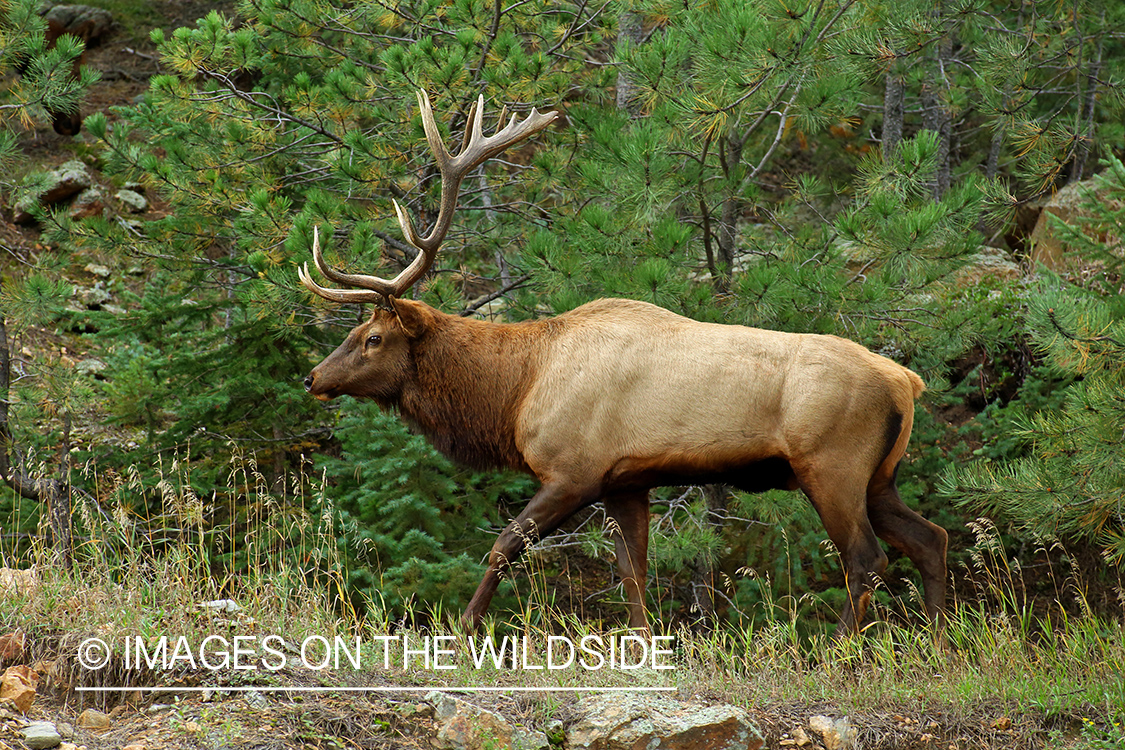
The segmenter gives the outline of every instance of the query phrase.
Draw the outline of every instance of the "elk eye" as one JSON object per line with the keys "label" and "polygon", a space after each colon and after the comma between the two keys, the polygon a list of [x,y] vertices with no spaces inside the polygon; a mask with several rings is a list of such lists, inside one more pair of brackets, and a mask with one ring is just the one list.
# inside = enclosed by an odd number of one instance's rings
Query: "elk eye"
{"label": "elk eye", "polygon": [[382,339],[381,335],[372,335],[367,338],[366,343],[366,347],[372,347],[377,346],[381,343]]}

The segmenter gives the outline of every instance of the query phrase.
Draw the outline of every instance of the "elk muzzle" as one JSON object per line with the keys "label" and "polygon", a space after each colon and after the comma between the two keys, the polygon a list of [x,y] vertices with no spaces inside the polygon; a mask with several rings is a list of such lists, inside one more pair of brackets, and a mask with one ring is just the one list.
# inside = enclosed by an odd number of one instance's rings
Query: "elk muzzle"
{"label": "elk muzzle", "polygon": [[306,390],[309,394],[321,401],[331,401],[332,395],[325,391],[318,392],[314,391],[316,380],[316,370],[314,369],[310,374],[305,377],[303,382]]}

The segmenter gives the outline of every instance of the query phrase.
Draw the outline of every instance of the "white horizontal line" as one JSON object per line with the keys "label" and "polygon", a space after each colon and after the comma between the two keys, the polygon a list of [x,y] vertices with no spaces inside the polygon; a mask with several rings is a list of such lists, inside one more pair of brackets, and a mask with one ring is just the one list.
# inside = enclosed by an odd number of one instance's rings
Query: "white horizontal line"
{"label": "white horizontal line", "polygon": [[432,686],[404,687],[364,686],[360,687],[346,686],[301,686],[283,687],[263,686],[259,687],[247,686],[159,687],[155,686],[119,686],[115,687],[76,687],[75,692],[95,692],[134,691],[167,693],[174,692],[327,692],[418,692],[434,690],[456,692],[661,692],[676,691],[676,687],[528,687],[521,686],[507,687],[485,686]]}

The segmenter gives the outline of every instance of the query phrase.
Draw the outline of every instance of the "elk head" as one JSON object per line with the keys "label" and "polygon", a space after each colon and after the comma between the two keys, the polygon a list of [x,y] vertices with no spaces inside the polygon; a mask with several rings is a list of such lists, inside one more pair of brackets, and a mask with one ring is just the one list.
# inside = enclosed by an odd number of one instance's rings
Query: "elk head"
{"label": "elk head", "polygon": [[325,262],[319,247],[318,231],[314,229],[313,256],[315,265],[327,279],[354,288],[336,289],[322,287],[312,279],[306,263],[298,269],[299,278],[306,287],[323,298],[340,303],[374,303],[378,305],[370,320],[354,329],[340,346],[305,378],[306,390],[323,401],[344,394],[372,398],[383,403],[393,402],[410,368],[410,342],[424,334],[429,315],[427,306],[398,299],[429,270],[451,225],[462,180],[470,171],[514,144],[543,129],[555,119],[557,112],[541,113],[534,109],[521,121],[513,114],[507,125],[491,136],[484,136],[482,130],[484,99],[480,95],[470,111],[461,149],[455,157],[450,154],[440,135],[427,94],[420,90],[418,98],[425,133],[441,177],[441,196],[438,216],[428,236],[419,236],[403,207],[393,200],[397,219],[407,242],[418,251],[411,263],[393,279],[388,280],[371,275],[345,273],[332,268]]}

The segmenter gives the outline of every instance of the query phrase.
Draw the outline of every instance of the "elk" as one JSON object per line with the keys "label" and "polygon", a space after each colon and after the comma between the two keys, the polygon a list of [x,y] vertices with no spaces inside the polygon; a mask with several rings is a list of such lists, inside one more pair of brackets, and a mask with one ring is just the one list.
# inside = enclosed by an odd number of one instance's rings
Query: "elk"
{"label": "elk", "polygon": [[500,533],[489,555],[486,572],[461,619],[471,631],[480,625],[505,569],[521,555],[528,540],[548,535],[579,510],[601,500],[610,519],[631,628],[647,629],[645,602],[650,490],[656,486],[724,483],[753,493],[777,487],[806,493],[840,554],[848,595],[836,632],[856,632],[867,608],[874,580],[888,565],[879,538],[905,553],[921,572],[926,614],[939,626],[945,602],[947,532],[904,505],[895,486],[897,469],[908,447],[915,401],[925,387],[916,373],[851,341],[828,335],[798,334],[698,322],[644,302],[603,298],[553,318],[517,323],[494,323],[450,315],[402,296],[428,271],[450,226],[461,179],[482,162],[552,123],[556,113],[535,111],[486,138],[482,134],[483,95],[472,109],[460,153],[452,157],[441,139],[427,95],[419,93],[424,129],[442,180],[439,213],[428,236],[419,236],[402,206],[393,203],[403,234],[419,253],[394,279],[341,272],[326,264],[314,229],[313,261],[325,278],[351,289],[325,288],[312,279],[306,262],[298,270],[300,281],[316,295],[338,303],[376,303],[376,309],[303,381],[309,393],[322,401],[346,394],[395,410],[444,454],[467,465],[515,468],[533,475],[541,485],[521,513]]}

